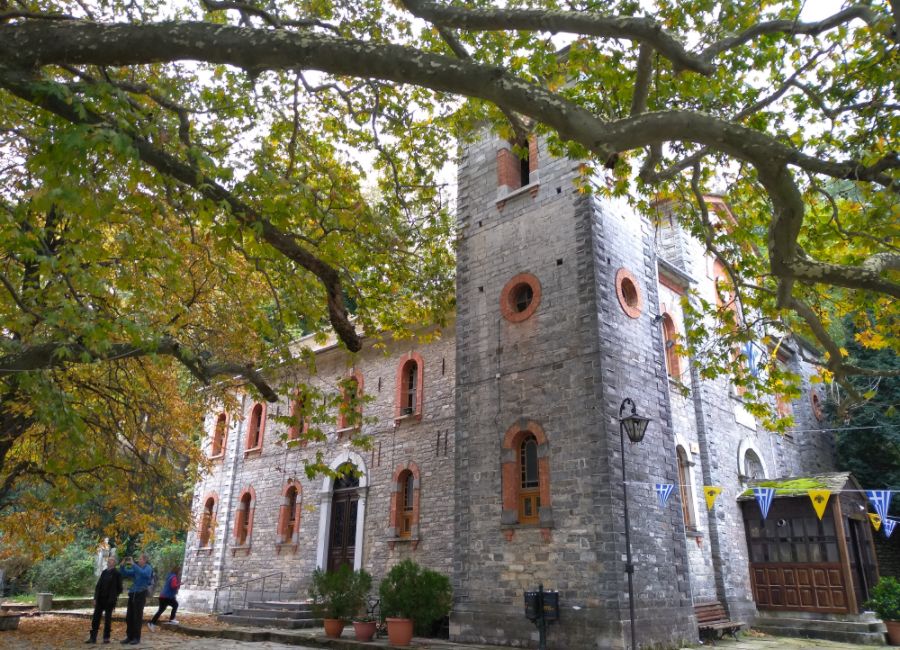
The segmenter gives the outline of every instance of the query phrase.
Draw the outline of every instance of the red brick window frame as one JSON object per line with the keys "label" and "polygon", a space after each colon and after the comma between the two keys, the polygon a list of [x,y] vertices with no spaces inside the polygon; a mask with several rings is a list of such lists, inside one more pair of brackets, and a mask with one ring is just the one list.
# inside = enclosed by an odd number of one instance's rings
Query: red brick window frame
{"label": "red brick window frame", "polygon": [[225,452],[229,422],[228,414],[224,410],[217,416],[213,432],[210,453],[210,458],[215,459],[223,457]]}
{"label": "red brick window frame", "polygon": [[[790,399],[783,395],[776,393],[775,396],[775,410],[779,418],[785,418],[791,416],[793,413],[792,403]],[[776,363],[780,371],[786,370],[786,360],[781,355],[776,353]]]}
{"label": "red brick window frame", "polygon": [[236,546],[241,547],[249,547],[251,543],[256,501],[255,489],[251,486],[242,491],[238,500],[238,504],[235,517],[234,536]]}
{"label": "red brick window frame", "polygon": [[390,510],[390,525],[394,538],[417,540],[419,536],[420,490],[420,471],[415,463],[411,462],[397,468],[393,476]]}
{"label": "red brick window frame", "polygon": [[[509,428],[505,434],[502,449],[501,471],[502,485],[502,501],[501,524],[505,525],[528,524],[548,528],[552,527],[552,514],[550,498],[549,445],[546,435],[540,425],[532,421],[520,421]],[[536,460],[536,487],[533,486],[535,476],[529,474],[526,463]]]}
{"label": "red brick window frame", "polygon": [[516,323],[524,321],[533,315],[540,305],[542,293],[540,281],[531,273],[519,273],[509,280],[504,286],[500,295],[500,307],[502,316],[509,321]]}
{"label": "red brick window frame", "polygon": [[210,548],[213,544],[215,535],[216,519],[218,504],[218,496],[216,492],[206,493],[202,501],[204,505],[201,515],[198,527],[198,542],[200,548]]}
{"label": "red brick window frame", "polygon": [[397,368],[395,403],[395,419],[413,417],[417,420],[421,420],[423,412],[424,362],[422,356],[415,352],[409,352],[401,358]]}
{"label": "red brick window frame", "polygon": [[528,154],[526,158],[520,158],[513,150],[512,144],[497,151],[497,178],[498,186],[505,186],[511,191],[528,185],[534,182],[534,173],[538,167],[538,150],[536,137],[531,136],[528,140]]}
{"label": "red brick window frame", "polygon": [[688,453],[683,446],[679,445],[676,448],[677,472],[679,484],[679,491],[683,516],[684,527],[689,530],[696,530],[696,524],[692,507],[693,503],[693,487],[690,480]]}
{"label": "red brick window frame", "polygon": [[[306,399],[300,390],[293,394],[290,404],[290,410],[291,424],[288,431],[288,441],[298,441],[306,435],[309,429],[309,417],[305,414],[306,406]],[[307,442],[304,438],[300,444],[304,446]]]}
{"label": "red brick window frame", "polygon": [[[355,369],[345,380],[345,386],[341,388],[342,398],[338,416],[337,428],[339,433],[361,429],[362,403],[364,387],[363,375]],[[351,415],[355,410],[356,416],[352,418]]]}
{"label": "red brick window frame", "polygon": [[623,267],[617,270],[615,278],[615,283],[616,293],[620,306],[625,314],[632,319],[636,319],[641,315],[643,307],[643,299],[639,284],[636,277],[627,269]]}
{"label": "red brick window frame", "polygon": [[665,349],[666,366],[669,377],[673,379],[680,380],[681,374],[681,359],[677,352],[677,330],[673,317],[665,311],[662,315],[662,320],[661,324]]}
{"label": "red brick window frame", "polygon": [[264,402],[257,402],[252,406],[248,420],[245,450],[245,454],[260,451],[262,447],[265,428],[267,407]]}
{"label": "red brick window frame", "polygon": [[824,418],[824,413],[822,405],[820,395],[814,390],[810,392],[810,398],[812,407],[812,411],[814,416],[818,421],[822,421]]}
{"label": "red brick window frame", "polygon": [[302,493],[302,487],[298,481],[289,478],[282,491],[282,502],[279,509],[279,515],[277,527],[279,544],[297,545],[299,541],[299,533],[301,517]]}

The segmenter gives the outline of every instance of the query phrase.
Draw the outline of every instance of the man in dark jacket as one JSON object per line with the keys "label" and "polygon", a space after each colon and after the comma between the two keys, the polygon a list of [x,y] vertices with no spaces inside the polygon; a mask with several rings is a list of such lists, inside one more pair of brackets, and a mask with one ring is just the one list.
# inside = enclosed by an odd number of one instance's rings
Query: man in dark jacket
{"label": "man in dark jacket", "polygon": [[118,596],[123,592],[122,577],[116,567],[116,559],[110,556],[107,560],[107,568],[102,571],[96,584],[94,595],[94,611],[92,619],[92,625],[89,638],[85,643],[96,643],[101,616],[105,614],[103,642],[110,643],[112,615]]}

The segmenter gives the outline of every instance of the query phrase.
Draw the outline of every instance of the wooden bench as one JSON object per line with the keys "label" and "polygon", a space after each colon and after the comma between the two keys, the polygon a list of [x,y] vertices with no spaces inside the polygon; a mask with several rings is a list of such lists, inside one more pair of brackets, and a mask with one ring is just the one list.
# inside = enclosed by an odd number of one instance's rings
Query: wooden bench
{"label": "wooden bench", "polygon": [[715,646],[717,639],[723,638],[725,634],[729,634],[737,641],[736,633],[744,626],[744,622],[730,621],[722,604],[717,602],[701,603],[693,605],[698,624],[701,643],[708,638]]}

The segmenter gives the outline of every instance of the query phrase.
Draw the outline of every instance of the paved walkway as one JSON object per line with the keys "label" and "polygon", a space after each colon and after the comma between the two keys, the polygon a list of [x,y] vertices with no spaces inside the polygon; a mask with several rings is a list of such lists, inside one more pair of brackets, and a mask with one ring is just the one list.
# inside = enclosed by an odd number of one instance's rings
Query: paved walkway
{"label": "paved walkway", "polygon": [[[353,637],[352,625],[347,627],[342,639],[327,639],[320,628],[297,630],[281,630],[225,625],[208,616],[185,613],[182,625],[175,627],[160,625],[155,633],[144,628],[140,647],[156,650],[174,648],[194,650],[212,650],[243,649],[276,650],[326,648],[333,650],[363,650],[367,648],[388,648],[386,640],[380,639],[370,643],[358,643]],[[0,648],[18,650],[37,648],[43,650],[87,648],[83,641],[87,638],[89,610],[78,610],[64,613],[60,612],[35,618],[23,618],[17,631],[0,633]],[[727,639],[719,641],[717,647],[723,650],[858,650],[863,646],[826,641],[765,636],[751,631],[742,635],[739,641]],[[500,650],[499,646],[459,644],[429,639],[414,639],[414,650]],[[124,637],[123,610],[117,610],[113,630],[113,644],[101,647],[124,647],[116,643]]]}

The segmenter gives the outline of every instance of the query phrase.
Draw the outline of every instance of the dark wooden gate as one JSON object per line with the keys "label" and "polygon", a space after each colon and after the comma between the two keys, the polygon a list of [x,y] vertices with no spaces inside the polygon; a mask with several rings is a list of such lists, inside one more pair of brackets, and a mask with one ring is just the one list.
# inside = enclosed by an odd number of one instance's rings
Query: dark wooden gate
{"label": "dark wooden gate", "polygon": [[345,564],[353,568],[354,561],[358,507],[358,479],[348,476],[335,481],[332,503],[330,520],[327,570],[332,571]]}

